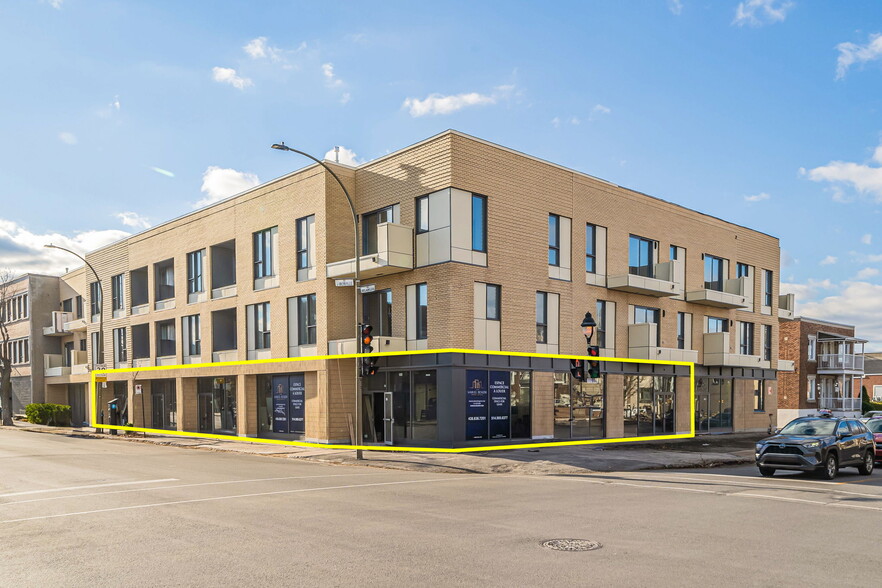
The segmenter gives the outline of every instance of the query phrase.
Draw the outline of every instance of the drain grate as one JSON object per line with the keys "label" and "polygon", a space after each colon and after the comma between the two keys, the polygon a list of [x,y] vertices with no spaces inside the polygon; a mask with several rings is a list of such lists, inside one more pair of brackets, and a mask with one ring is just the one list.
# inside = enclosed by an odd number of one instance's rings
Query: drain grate
{"label": "drain grate", "polygon": [[599,549],[603,546],[599,542],[582,539],[552,539],[540,543],[541,546],[548,549],[560,551],[577,552],[590,551]]}

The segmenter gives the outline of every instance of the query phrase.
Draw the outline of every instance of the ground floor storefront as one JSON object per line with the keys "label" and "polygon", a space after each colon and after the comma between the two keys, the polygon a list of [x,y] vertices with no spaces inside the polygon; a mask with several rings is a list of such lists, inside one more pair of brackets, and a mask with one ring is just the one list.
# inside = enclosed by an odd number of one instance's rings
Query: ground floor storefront
{"label": "ground floor storefront", "polygon": [[[600,378],[579,383],[572,378],[568,359],[456,353],[385,356],[378,360],[376,375],[360,379],[361,444],[439,447],[475,447],[545,440],[572,440],[645,437],[689,433],[693,425],[698,434],[765,430],[776,425],[777,387],[774,370],[695,367],[695,412],[691,411],[689,368],[680,366],[604,361]],[[354,359],[288,361],[232,366],[169,369],[107,374],[107,382],[97,383],[97,422],[164,430],[325,443],[350,443],[355,433],[356,396]],[[64,397],[85,416],[92,410],[84,400],[86,385],[73,381],[48,387],[58,402]]]}

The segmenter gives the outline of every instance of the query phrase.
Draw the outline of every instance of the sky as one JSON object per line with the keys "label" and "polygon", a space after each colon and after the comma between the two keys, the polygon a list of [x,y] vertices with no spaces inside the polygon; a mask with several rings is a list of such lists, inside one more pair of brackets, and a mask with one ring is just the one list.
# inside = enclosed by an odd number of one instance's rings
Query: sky
{"label": "sky", "polygon": [[279,140],[320,157],[340,145],[343,163],[360,164],[451,128],[779,237],[782,248],[782,292],[796,293],[798,314],[856,325],[859,336],[872,340],[867,349],[882,350],[882,4],[873,0],[842,3],[801,0],[644,0],[628,2],[447,1],[443,3],[373,2],[54,0],[4,0],[0,5],[0,199],[0,268],[53,274],[78,265],[69,255],[41,247],[48,241],[85,252],[302,167],[309,162],[268,147]]}

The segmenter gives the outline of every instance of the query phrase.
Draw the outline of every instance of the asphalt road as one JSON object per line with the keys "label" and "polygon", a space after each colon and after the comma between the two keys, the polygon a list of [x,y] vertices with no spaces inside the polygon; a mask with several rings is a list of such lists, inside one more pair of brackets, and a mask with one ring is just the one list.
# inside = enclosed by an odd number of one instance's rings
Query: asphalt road
{"label": "asphalt road", "polygon": [[[864,586],[879,583],[875,544],[882,521],[882,473],[867,478],[847,469],[832,483],[798,474],[761,479],[752,467],[594,474],[582,476],[526,476],[479,474],[436,474],[310,463],[296,460],[210,452],[101,439],[75,438],[0,429],[0,586],[473,586],[577,585],[582,586]],[[602,549],[587,552],[559,552],[540,547],[542,540],[573,537],[601,542]]]}

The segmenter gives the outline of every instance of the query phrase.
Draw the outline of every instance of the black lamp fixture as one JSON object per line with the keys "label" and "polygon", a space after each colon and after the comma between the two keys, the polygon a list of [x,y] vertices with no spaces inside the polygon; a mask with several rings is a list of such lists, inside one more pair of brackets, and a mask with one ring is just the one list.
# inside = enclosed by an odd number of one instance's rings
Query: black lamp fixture
{"label": "black lamp fixture", "polygon": [[586,312],[585,316],[581,323],[581,326],[588,345],[590,345],[591,340],[594,334],[597,324],[590,312]]}

